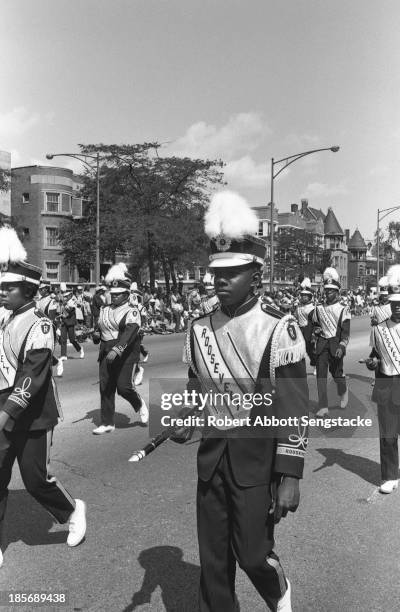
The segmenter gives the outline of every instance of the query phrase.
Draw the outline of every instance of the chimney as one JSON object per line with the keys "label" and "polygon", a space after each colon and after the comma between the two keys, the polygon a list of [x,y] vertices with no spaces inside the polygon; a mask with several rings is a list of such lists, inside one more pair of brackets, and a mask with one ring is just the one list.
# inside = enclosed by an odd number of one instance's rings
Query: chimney
{"label": "chimney", "polygon": [[306,199],[302,199],[301,202],[301,211],[303,215],[305,211],[308,207],[308,200]]}
{"label": "chimney", "polygon": [[347,244],[349,243],[350,239],[350,231],[349,229],[345,229],[346,243]]}
{"label": "chimney", "polygon": [[291,212],[293,213],[297,213],[298,211],[298,205],[296,203],[292,203],[291,206]]}

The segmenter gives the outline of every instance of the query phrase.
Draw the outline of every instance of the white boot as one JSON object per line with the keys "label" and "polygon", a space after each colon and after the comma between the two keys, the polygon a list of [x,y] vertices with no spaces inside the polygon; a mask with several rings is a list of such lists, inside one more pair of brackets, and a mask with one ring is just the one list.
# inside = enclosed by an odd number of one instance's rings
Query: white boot
{"label": "white boot", "polygon": [[82,359],[84,359],[85,356],[83,347],[81,347],[79,354],[79,358]]}
{"label": "white boot", "polygon": [[340,407],[341,409],[345,409],[347,407],[348,401],[348,388],[347,386],[345,393],[341,396],[340,397]]}
{"label": "white boot", "polygon": [[114,432],[115,428],[115,426],[113,425],[100,425],[100,426],[96,428],[91,432],[96,435],[101,435],[101,434]]}
{"label": "white boot", "polygon": [[382,483],[379,489],[380,492],[385,494],[389,494],[391,493],[398,488],[398,480],[389,480]]}
{"label": "white boot", "polygon": [[58,377],[62,377],[63,375],[64,366],[63,365],[63,359],[59,359],[57,364],[56,367],[56,376]]}
{"label": "white boot", "polygon": [[75,501],[76,505],[74,510],[71,515],[69,525],[69,533],[67,541],[67,545],[71,547],[77,546],[84,539],[86,531],[86,504],[82,500],[76,499]]}
{"label": "white boot", "polygon": [[329,412],[329,411],[328,407],[322,407],[324,408],[320,408],[315,414],[317,417],[321,417],[326,416]]}
{"label": "white boot", "polygon": [[149,411],[147,406],[143,399],[144,398],[141,399],[142,403],[141,406],[139,410],[139,415],[142,423],[147,424],[149,419]]}
{"label": "white boot", "polygon": [[287,579],[287,589],[284,595],[278,602],[277,608],[277,612],[292,612],[291,601],[291,586],[289,581]]}
{"label": "white boot", "polygon": [[0,568],[2,567],[3,563],[3,555],[1,549],[0,550]]}
{"label": "white boot", "polygon": [[134,382],[135,386],[137,386],[141,385],[143,378],[144,372],[144,368],[140,366],[138,366],[138,369],[134,376]]}

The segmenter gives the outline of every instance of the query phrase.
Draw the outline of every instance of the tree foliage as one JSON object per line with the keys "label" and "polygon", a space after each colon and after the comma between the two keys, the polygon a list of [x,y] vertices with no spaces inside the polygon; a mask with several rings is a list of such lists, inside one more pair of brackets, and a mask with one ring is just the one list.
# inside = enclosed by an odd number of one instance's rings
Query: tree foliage
{"label": "tree foliage", "polygon": [[[203,228],[204,209],[212,189],[222,183],[222,162],[218,160],[208,160],[174,157],[160,157],[160,146],[157,142],[131,145],[79,145],[82,155],[100,155],[100,243],[101,259],[114,261],[119,253],[130,255],[132,271],[136,277],[144,266],[148,267],[152,287],[159,267],[168,275],[173,276],[176,266],[183,266],[204,260],[206,241]],[[66,262],[74,265],[95,264],[96,182],[94,172],[87,171],[84,177],[83,197],[88,200],[83,218],[65,222],[60,229],[59,237]]]}
{"label": "tree foliage", "polygon": [[8,192],[10,188],[11,172],[8,170],[0,168],[0,192]]}

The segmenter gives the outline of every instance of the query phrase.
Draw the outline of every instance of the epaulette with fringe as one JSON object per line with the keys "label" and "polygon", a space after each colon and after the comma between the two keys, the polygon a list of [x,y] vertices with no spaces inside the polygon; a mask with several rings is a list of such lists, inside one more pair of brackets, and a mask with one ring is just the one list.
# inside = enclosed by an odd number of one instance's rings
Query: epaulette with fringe
{"label": "epaulette with fringe", "polygon": [[274,308],[268,304],[262,301],[261,302],[261,307],[264,313],[274,317],[280,319],[285,315],[278,310]]}
{"label": "epaulette with fringe", "polygon": [[275,369],[282,366],[299,362],[306,356],[306,350],[304,338],[296,319],[293,315],[289,314],[281,317],[274,330],[272,335],[270,359],[270,379],[273,386],[275,385]]}

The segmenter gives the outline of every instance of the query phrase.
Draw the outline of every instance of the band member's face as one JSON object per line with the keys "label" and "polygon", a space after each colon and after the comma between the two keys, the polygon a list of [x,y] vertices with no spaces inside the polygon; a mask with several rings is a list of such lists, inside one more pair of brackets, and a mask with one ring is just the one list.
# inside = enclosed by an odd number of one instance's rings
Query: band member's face
{"label": "band member's face", "polygon": [[392,318],[399,321],[400,319],[400,301],[391,301],[390,303],[392,314]]}
{"label": "band member's face", "polygon": [[242,303],[249,295],[253,286],[257,287],[257,280],[259,280],[259,274],[253,266],[243,265],[245,266],[228,267],[214,268],[214,284],[216,293],[220,301],[223,306],[228,306]]}
{"label": "band member's face", "polygon": [[38,291],[41,296],[44,297],[50,292],[47,287],[42,287],[41,289],[40,287]]}
{"label": "band member's face", "polygon": [[329,288],[325,290],[326,300],[328,304],[331,304],[335,302],[338,297],[338,290],[330,288]]}
{"label": "band member's face", "polygon": [[387,294],[379,294],[379,299],[380,303],[385,304],[389,302]]}
{"label": "band member's face", "polygon": [[311,302],[311,296],[307,294],[301,294],[300,298],[302,306],[303,305],[305,305]]}
{"label": "band member's face", "polygon": [[22,290],[21,284],[13,283],[2,283],[1,289],[3,296],[3,305],[8,309],[13,311],[17,310],[32,300],[27,298]]}
{"label": "band member's face", "polygon": [[114,306],[118,306],[125,302],[127,299],[129,295],[126,291],[121,293],[111,293],[111,304]]}

